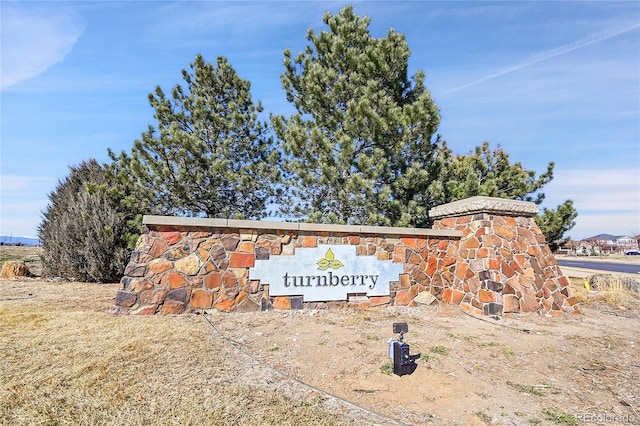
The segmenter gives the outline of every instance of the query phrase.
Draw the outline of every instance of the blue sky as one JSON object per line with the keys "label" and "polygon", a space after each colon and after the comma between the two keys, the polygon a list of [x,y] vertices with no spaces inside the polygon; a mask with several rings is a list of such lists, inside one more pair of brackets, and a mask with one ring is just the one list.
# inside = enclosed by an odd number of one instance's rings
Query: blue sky
{"label": "blue sky", "polygon": [[543,173],[549,160],[556,163],[554,180],[544,188],[548,208],[571,198],[579,214],[576,227],[568,234],[577,240],[601,233],[640,234],[640,1],[536,1],[467,2],[453,1],[365,1],[348,3],[309,1],[179,1],[1,1],[0,235],[35,236],[50,193],[68,174],[70,166],[92,158],[108,162],[107,148],[127,151],[154,120],[147,96],[159,84],[165,91],[182,82],[181,73],[201,53],[209,63],[224,55],[242,78],[251,81],[253,99],[262,101],[266,113],[289,114],[292,110],[279,83],[285,47],[296,53],[305,48],[307,29],[325,30],[321,15],[327,10],[334,13],[347,4],[353,4],[356,14],[371,16],[370,32],[382,38],[390,27],[404,34],[411,49],[410,74],[421,68],[427,73],[426,83],[442,113],[439,132],[455,151],[464,154],[486,140],[503,148],[524,167]]}

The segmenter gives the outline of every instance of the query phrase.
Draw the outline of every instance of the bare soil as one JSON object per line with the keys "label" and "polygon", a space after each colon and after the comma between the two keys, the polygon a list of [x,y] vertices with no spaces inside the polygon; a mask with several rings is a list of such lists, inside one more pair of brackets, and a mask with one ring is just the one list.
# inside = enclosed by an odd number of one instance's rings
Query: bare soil
{"label": "bare soil", "polygon": [[[46,424],[38,407],[47,406],[53,394],[68,392],[59,384],[42,381],[43,369],[52,368],[67,386],[82,389],[97,380],[95,371],[103,371],[100,381],[101,397],[75,390],[73,394],[88,406],[82,415],[64,407],[72,398],[72,393],[62,398],[57,409],[50,408],[45,419],[54,424],[94,423],[115,425],[127,419],[129,424],[299,424],[302,417],[310,424],[437,424],[495,424],[516,425],[539,424],[640,424],[640,340],[638,333],[640,311],[636,300],[624,306],[594,303],[582,306],[582,314],[553,317],[519,315],[498,320],[472,317],[453,306],[436,303],[427,306],[370,310],[289,311],[145,317],[114,317],[111,310],[118,284],[101,285],[24,279],[19,281],[0,281],[0,372],[0,424]],[[409,332],[404,336],[413,354],[421,353],[415,373],[400,377],[389,373],[388,342],[394,322],[408,322]],[[212,410],[203,409],[228,398],[222,406],[226,416],[211,417]],[[92,367],[74,368],[73,363],[83,363],[90,352]],[[80,417],[101,408],[100,416]],[[273,414],[273,406],[280,407],[282,414]],[[221,395],[220,387],[235,390]],[[171,400],[169,411],[159,408]]]}

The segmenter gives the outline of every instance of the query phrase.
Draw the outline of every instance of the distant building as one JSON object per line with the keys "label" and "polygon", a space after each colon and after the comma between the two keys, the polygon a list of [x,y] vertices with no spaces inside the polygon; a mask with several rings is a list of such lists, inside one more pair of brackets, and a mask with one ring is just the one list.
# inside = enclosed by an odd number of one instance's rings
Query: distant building
{"label": "distant building", "polygon": [[574,241],[570,242],[571,247],[577,255],[592,255],[615,254],[615,253],[622,254],[629,251],[639,251],[639,246],[638,239],[632,236],[624,235],[599,234],[580,241]]}

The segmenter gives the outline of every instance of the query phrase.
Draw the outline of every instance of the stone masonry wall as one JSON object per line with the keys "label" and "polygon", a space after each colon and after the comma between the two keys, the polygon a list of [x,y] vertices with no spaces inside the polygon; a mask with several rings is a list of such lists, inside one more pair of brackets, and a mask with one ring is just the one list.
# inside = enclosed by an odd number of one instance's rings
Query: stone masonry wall
{"label": "stone masonry wall", "polygon": [[[386,305],[415,305],[414,297],[427,289],[437,296],[452,284],[459,232],[444,232],[444,236],[379,234],[327,231],[304,231],[264,229],[250,229],[235,227],[208,228],[200,226],[161,225],[147,224],[121,280],[122,288],[116,295],[116,311],[120,314],[172,314],[211,309],[240,312],[273,309],[319,309],[355,306],[363,308]],[[270,297],[268,284],[251,279],[249,268],[253,267],[256,259],[267,259],[271,256],[293,256],[298,247],[315,247],[319,244],[355,245],[358,255],[375,255],[380,260],[404,264],[404,273],[400,275],[399,281],[390,283],[390,296],[371,296],[355,295],[347,301],[303,302],[302,296],[288,296]]]}
{"label": "stone masonry wall", "polygon": [[[525,312],[558,315],[564,312],[579,312],[569,286],[533,217],[539,211],[533,203],[484,197],[474,197],[431,209],[430,216],[435,219],[433,229],[416,229],[358,226],[285,223],[145,216],[144,228],[121,281],[122,286],[115,298],[115,311],[119,314],[173,314],[213,309],[230,312],[241,312],[274,309],[321,309],[353,306],[363,308],[389,305],[415,306],[418,295],[427,292],[446,303],[452,303],[473,314],[495,316]],[[376,256],[379,261],[388,261],[404,265],[398,281],[390,283],[388,296],[367,296],[361,293],[348,295],[348,301],[305,302],[302,296],[270,296],[268,284],[252,278],[249,273],[256,261],[276,256],[293,256],[298,248],[321,245],[356,245],[356,256]]]}
{"label": "stone masonry wall", "polygon": [[[481,197],[460,201],[457,209],[453,203],[440,212],[432,210],[432,214],[449,215],[434,221],[433,229],[454,229],[462,232],[452,285],[445,290],[441,296],[443,301],[460,305],[464,309],[474,314],[501,315],[510,313],[533,312],[556,315],[566,312],[579,312],[567,278],[562,273],[539,228],[531,215],[538,210],[531,207],[532,203],[527,203]],[[508,207],[502,206],[507,201]]]}

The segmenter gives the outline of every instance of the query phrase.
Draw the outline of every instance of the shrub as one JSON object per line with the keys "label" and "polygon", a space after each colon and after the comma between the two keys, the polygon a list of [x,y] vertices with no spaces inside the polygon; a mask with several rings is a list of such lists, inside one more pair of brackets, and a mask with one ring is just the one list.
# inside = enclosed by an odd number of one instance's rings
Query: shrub
{"label": "shrub", "polygon": [[135,212],[124,211],[114,197],[116,184],[110,176],[107,166],[99,164],[95,159],[70,168],[70,173],[49,196],[50,202],[43,214],[43,220],[38,229],[39,237],[43,245],[42,257],[43,275],[92,282],[113,282],[119,280],[126,265],[137,234],[135,230]]}

